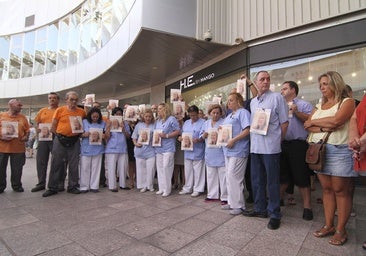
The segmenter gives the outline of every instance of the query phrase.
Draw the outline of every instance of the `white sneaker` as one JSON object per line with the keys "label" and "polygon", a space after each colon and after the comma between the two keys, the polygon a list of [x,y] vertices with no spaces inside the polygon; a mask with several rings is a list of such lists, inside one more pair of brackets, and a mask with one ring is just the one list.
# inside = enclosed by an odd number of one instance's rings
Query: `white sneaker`
{"label": "white sneaker", "polygon": [[151,192],[154,192],[155,190],[156,189],[152,188],[148,190]]}
{"label": "white sneaker", "polygon": [[222,205],[221,208],[223,210],[232,210],[232,209],[229,204],[224,204],[226,205]]}
{"label": "white sneaker", "polygon": [[179,193],[179,195],[191,194],[189,193],[191,192],[187,192],[183,190],[182,189]]}
{"label": "white sneaker", "polygon": [[170,195],[170,193],[164,193],[163,192],[162,197],[166,197]]}
{"label": "white sneaker", "polygon": [[230,214],[233,215],[238,215],[242,213],[244,211],[240,208],[235,208],[231,210],[230,209]]}
{"label": "white sneaker", "polygon": [[156,192],[156,195],[160,195],[164,193],[164,192],[159,190],[159,191]]}
{"label": "white sneaker", "polygon": [[146,192],[148,190],[145,188],[143,188],[139,191],[142,193]]}
{"label": "white sneaker", "polygon": [[200,192],[193,192],[191,195],[191,197],[198,197],[200,194]]}

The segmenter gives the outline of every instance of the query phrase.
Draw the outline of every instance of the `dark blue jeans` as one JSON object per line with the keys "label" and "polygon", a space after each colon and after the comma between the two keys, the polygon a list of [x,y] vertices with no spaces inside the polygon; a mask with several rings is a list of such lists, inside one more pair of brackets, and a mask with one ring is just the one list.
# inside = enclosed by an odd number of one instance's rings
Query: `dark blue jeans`
{"label": "dark blue jeans", "polygon": [[[252,187],[254,199],[254,211],[264,213],[268,212],[270,218],[281,219],[280,204],[280,154],[257,154],[251,153],[251,177]],[[268,196],[268,202],[266,201]]]}

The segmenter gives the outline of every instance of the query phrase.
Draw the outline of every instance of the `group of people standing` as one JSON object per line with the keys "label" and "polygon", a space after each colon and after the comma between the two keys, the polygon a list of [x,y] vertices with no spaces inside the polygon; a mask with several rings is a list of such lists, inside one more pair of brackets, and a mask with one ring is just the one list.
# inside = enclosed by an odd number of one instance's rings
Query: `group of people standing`
{"label": "group of people standing", "polygon": [[[162,103],[144,111],[134,129],[130,129],[127,121],[122,121],[120,132],[110,129],[111,121],[103,117],[98,106],[85,111],[77,106],[78,94],[71,91],[66,94],[66,105],[59,108],[59,97],[55,92],[48,95],[49,106],[40,110],[35,119],[37,126],[41,123],[51,123],[51,130],[54,136],[53,141],[39,141],[37,153],[37,167],[38,183],[32,192],[46,189],[46,175],[49,155],[52,151],[48,189],[43,193],[44,197],[52,196],[63,190],[66,173],[68,168],[68,183],[67,192],[74,194],[99,191],[100,172],[104,164],[110,192],[118,192],[116,173],[119,178],[119,188],[127,189],[126,178],[129,164],[127,140],[131,138],[136,162],[136,186],[141,192],[154,191],[154,178],[157,171],[158,183],[157,195],[168,196],[172,193],[172,179],[177,141],[183,142],[182,134],[190,133],[194,149],[184,150],[184,183],[180,195],[189,194],[193,197],[201,196],[207,186],[206,202],[219,201],[223,210],[228,210],[233,215],[243,214],[248,217],[270,218],[267,228],[279,229],[281,221],[281,200],[288,185],[293,184],[298,186],[303,202],[303,220],[312,220],[310,180],[314,173],[305,162],[305,155],[309,142],[318,142],[326,133],[330,133],[326,146],[326,154],[324,168],[316,173],[322,187],[325,222],[324,226],[313,234],[317,237],[333,236],[328,243],[342,246],[347,240],[346,224],[352,208],[353,178],[365,170],[366,139],[365,130],[365,98],[355,111],[355,102],[347,93],[346,84],[339,73],[332,71],[322,74],[318,79],[322,100],[314,109],[310,103],[298,98],[299,88],[295,82],[287,81],[282,84],[281,93],[271,92],[270,87],[270,72],[260,70],[252,81],[244,75],[242,77],[255,96],[245,102],[242,95],[234,90],[228,95],[227,112],[218,104],[211,105],[208,110],[209,120],[200,118],[198,106],[193,105],[186,108],[186,118],[183,122],[173,115],[168,104]],[[11,161],[13,191],[22,192],[21,175],[25,142],[29,135],[29,123],[20,112],[22,104],[16,100],[10,100],[9,111],[1,114],[1,121],[10,120],[18,122],[18,138],[0,137],[0,194],[6,187],[6,168],[9,156]],[[224,127],[231,126],[231,137],[225,146],[211,146],[209,135],[212,129],[220,130]],[[249,211],[246,207],[243,191],[246,170],[250,171],[251,192],[255,206]],[[91,129],[102,129],[103,144],[90,145],[89,140]],[[72,129],[69,117],[83,118],[83,130],[75,135]],[[111,112],[111,116],[123,116],[123,108],[116,107]],[[154,147],[152,141],[157,135],[160,143]],[[335,226],[335,210],[339,215]],[[259,130],[257,122],[264,121]]]}

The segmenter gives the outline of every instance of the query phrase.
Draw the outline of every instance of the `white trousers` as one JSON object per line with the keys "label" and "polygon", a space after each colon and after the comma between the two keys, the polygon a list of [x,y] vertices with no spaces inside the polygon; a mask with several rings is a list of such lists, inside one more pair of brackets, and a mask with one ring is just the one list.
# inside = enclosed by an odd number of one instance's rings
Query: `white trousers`
{"label": "white trousers", "polygon": [[155,168],[156,160],[155,155],[154,157],[148,158],[149,159],[136,158],[136,178],[137,188],[140,189],[145,188],[149,189],[153,189],[153,184],[155,173]]}
{"label": "white trousers", "polygon": [[220,196],[220,200],[223,201],[227,201],[228,199],[227,187],[226,176],[226,170],[225,166],[219,167],[212,167],[206,166],[207,184],[207,198],[214,199],[219,199],[219,194]]}
{"label": "white trousers", "polygon": [[80,190],[83,191],[91,189],[99,189],[99,185],[100,173],[101,167],[102,155],[98,155],[94,156],[80,156]]}
{"label": "white trousers", "polygon": [[158,176],[158,181],[159,191],[162,191],[163,193],[170,194],[172,185],[171,184],[172,176],[174,168],[174,152],[165,152],[167,153],[162,153],[156,154],[156,164]]}
{"label": "white trousers", "polygon": [[228,203],[231,208],[240,208],[245,209],[245,202],[243,192],[244,187],[243,180],[244,182],[245,171],[248,157],[243,158],[233,157],[225,157],[226,173],[227,186],[228,194]]}
{"label": "white trousers", "polygon": [[185,184],[182,190],[186,192],[200,192],[200,193],[204,192],[205,184],[205,167],[204,160],[194,160],[184,159],[184,166]]}
{"label": "white trousers", "polygon": [[127,186],[126,183],[126,177],[128,169],[128,154],[126,153],[107,153],[109,154],[105,154],[105,162],[106,174],[108,182],[108,185],[109,189],[115,189],[117,188],[116,175],[116,169],[119,177],[119,183],[120,187],[124,188]]}

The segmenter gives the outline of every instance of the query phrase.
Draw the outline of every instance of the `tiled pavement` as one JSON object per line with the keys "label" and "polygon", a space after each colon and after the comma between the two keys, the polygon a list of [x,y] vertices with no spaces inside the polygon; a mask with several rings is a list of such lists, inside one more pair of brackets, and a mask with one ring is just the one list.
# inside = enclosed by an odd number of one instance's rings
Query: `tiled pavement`
{"label": "tiled pavement", "polygon": [[37,182],[34,159],[28,159],[23,173],[24,193],[15,193],[9,187],[0,197],[0,256],[15,255],[157,255],[262,255],[303,255],[366,255],[360,246],[362,238],[366,238],[366,188],[356,188],[355,205],[358,216],[350,219],[348,226],[349,241],[343,246],[337,247],[328,244],[328,238],[316,238],[311,234],[323,224],[322,205],[316,204],[315,200],[320,194],[319,183],[313,197],[314,221],[303,221],[299,195],[296,193],[297,205],[282,207],[283,218],[280,229],[274,231],[266,228],[268,219],[248,218],[241,215],[233,217],[226,211],[221,210],[219,203],[204,203],[204,195],[194,199],[187,195],[178,195],[178,191],[174,191],[171,196],[164,198],[151,192],[141,193],[137,189],[113,193],[102,187],[101,193],[91,193],[74,195],[63,192],[48,198],[42,198],[42,192],[33,193],[29,191]]}

